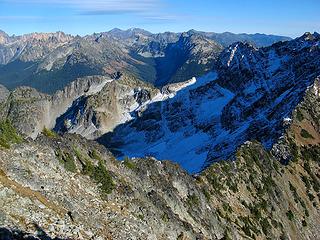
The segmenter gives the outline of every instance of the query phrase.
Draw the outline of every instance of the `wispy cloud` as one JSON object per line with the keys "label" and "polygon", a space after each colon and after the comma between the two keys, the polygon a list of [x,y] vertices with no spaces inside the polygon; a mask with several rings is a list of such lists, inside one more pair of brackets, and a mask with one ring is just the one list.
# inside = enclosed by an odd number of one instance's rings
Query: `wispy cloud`
{"label": "wispy cloud", "polygon": [[90,0],[92,1],[84,0],[10,0],[11,4],[13,2],[17,3],[26,4],[51,5],[71,8],[79,12],[79,14],[96,15],[108,14],[129,13],[141,13],[151,11],[159,7],[161,1],[157,0]]}

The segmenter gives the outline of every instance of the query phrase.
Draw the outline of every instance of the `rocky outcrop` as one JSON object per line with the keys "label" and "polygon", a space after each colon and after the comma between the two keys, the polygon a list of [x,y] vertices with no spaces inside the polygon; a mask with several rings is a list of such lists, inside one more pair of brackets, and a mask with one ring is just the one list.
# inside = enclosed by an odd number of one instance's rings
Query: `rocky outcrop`
{"label": "rocky outcrop", "polygon": [[94,139],[107,132],[111,132],[115,127],[130,120],[139,112],[143,111],[143,107],[160,93],[160,91],[147,84],[136,79],[132,76],[123,74],[115,80],[106,84],[99,92],[80,98],[73,102],[73,105],[62,115],[58,118],[54,129],[58,132],[65,132],[81,134],[83,136],[90,139]]}
{"label": "rocky outcrop", "polygon": [[87,96],[99,92],[104,86],[104,85],[113,80],[108,78],[99,76],[90,77],[79,79],[68,85],[64,90],[56,92],[54,95],[50,96],[39,92],[35,89],[27,87],[20,87],[10,93],[6,90],[2,90],[5,94],[1,95],[4,99],[1,105],[3,109],[2,114],[2,118],[7,118],[11,120],[20,133],[35,138],[45,128],[53,128],[58,117],[65,113],[75,100],[82,96]]}
{"label": "rocky outcrop", "polygon": [[[291,117],[292,111],[302,99],[305,91],[320,73],[318,68],[319,62],[318,35],[306,35],[293,41],[280,43],[270,47],[258,49],[247,43],[236,43],[223,51],[216,62],[216,71],[204,77],[165,86],[160,91],[141,81],[133,75],[123,72],[113,73],[114,82],[105,77],[86,77],[72,83],[64,90],[52,96],[35,97],[31,102],[20,96],[24,103],[22,108],[29,107],[19,113],[18,105],[13,102],[8,115],[10,119],[23,119],[15,123],[19,130],[34,138],[44,127],[53,128],[59,132],[77,133],[90,139],[100,138],[100,142],[112,148],[117,156],[121,157],[125,155],[139,157],[150,155],[162,160],[168,158],[177,162],[190,172],[197,172],[216,161],[231,158],[239,145],[248,140],[257,139],[269,150],[283,133],[287,125],[284,120]],[[213,43],[202,37],[184,34],[177,43],[171,44],[170,52],[184,50],[195,61],[199,55],[215,59]],[[29,117],[30,126],[19,127],[24,120],[23,116],[31,111],[36,118]],[[100,38],[110,38],[106,34]],[[189,146],[184,151],[182,146]],[[99,39],[100,43],[107,40]],[[177,140],[182,145],[176,144]]]}

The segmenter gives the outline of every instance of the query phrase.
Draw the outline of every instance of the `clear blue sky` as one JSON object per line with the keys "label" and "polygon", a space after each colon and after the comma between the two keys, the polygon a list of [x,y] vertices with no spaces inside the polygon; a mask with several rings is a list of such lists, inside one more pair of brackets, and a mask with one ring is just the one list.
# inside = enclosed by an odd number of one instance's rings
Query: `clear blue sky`
{"label": "clear blue sky", "polygon": [[143,28],[152,32],[175,31],[185,31],[191,29],[216,32],[257,33],[279,34],[294,37],[301,35],[307,31],[320,31],[320,0],[199,0],[80,0],[0,0],[0,28],[10,34],[20,34],[32,32],[50,32],[60,30],[69,33],[83,35],[110,30],[115,27],[125,29],[133,27]]}

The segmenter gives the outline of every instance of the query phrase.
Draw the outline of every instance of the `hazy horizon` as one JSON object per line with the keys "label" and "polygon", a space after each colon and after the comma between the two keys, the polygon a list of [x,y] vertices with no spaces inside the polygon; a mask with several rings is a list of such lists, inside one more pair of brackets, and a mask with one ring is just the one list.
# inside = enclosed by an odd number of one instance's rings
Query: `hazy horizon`
{"label": "hazy horizon", "polygon": [[[111,31],[115,29],[118,29],[122,31],[128,31],[132,29],[139,29],[144,30],[151,33],[152,34],[159,34],[168,32],[177,33],[181,33],[195,30],[194,31],[211,33],[222,34],[226,33],[235,34],[249,34],[247,35],[261,34],[279,36],[295,38],[295,37],[293,37],[281,34],[272,34],[261,32],[251,32],[253,33],[245,32],[235,32],[225,31],[221,32],[207,31],[196,29],[189,29],[185,31],[166,31],[154,32],[150,30],[142,28],[134,27],[129,28],[125,29],[117,27],[112,28],[104,30],[105,31],[95,32],[90,32],[83,34],[76,34],[60,30],[52,31],[41,31],[26,32],[21,34],[17,34],[8,32],[3,29],[0,28],[0,32],[1,30],[10,36],[20,36],[28,34],[37,33],[39,34],[44,33],[55,33],[62,32],[66,34],[74,36],[78,35],[82,37],[88,35],[102,33]],[[305,32],[301,34],[302,36]],[[301,35],[297,36],[296,37],[301,37],[299,36]]]}
{"label": "hazy horizon", "polygon": [[269,1],[258,1],[248,0],[238,1],[232,0],[223,2],[216,0],[202,0],[198,1],[186,0],[177,0],[173,1],[165,0],[94,0],[90,1],[80,0],[1,0],[0,4],[0,29],[11,35],[20,35],[33,32],[51,32],[62,31],[74,35],[87,35],[96,32],[104,32],[115,27],[120,29],[141,28],[153,33],[166,32],[183,32],[193,29],[200,31],[221,33],[225,32],[254,34],[259,33],[295,37],[301,36],[304,32],[319,32],[320,26],[320,16],[317,12],[320,7],[320,2],[316,0],[307,0],[302,2],[297,0]]}

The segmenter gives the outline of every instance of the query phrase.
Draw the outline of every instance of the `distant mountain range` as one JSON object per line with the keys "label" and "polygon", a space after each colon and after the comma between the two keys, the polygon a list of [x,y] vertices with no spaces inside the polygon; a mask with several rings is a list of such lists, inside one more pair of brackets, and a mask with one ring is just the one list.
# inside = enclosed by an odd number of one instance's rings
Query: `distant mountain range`
{"label": "distant mountain range", "polygon": [[154,34],[142,29],[134,28],[127,30],[114,29],[108,32],[98,33],[82,37],[69,35],[62,32],[52,33],[35,33],[18,36],[10,36],[0,30],[0,83],[11,89],[23,85],[30,86],[46,93],[52,93],[64,87],[69,83],[77,78],[94,75],[104,75],[111,76],[119,71],[128,73],[144,81],[161,87],[168,83],[183,81],[194,76],[201,76],[210,70],[216,57],[228,45],[238,41],[244,41],[249,42],[256,46],[267,46],[279,41],[291,40],[287,37],[259,34],[243,34],[221,33],[223,34],[200,32],[193,30],[183,33],[175,33],[169,32]]}

